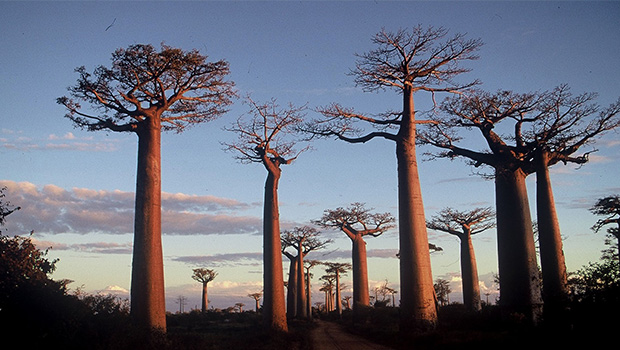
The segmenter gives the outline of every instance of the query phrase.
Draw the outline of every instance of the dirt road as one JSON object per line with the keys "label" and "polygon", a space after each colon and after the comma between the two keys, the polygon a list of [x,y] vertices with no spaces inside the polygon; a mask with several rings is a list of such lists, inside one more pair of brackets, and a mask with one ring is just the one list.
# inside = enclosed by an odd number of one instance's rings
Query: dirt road
{"label": "dirt road", "polygon": [[317,320],[315,320],[317,327],[312,332],[313,350],[390,350],[390,348],[377,344],[371,342],[367,340],[350,334],[339,325],[335,323]]}

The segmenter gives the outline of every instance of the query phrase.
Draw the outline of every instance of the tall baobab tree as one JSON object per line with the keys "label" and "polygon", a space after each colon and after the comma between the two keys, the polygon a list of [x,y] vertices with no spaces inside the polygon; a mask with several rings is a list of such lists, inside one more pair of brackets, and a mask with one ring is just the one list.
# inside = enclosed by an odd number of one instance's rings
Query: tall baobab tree
{"label": "tall baobab tree", "polygon": [[336,278],[335,274],[327,274],[320,277],[323,282],[323,286],[319,289],[325,293],[325,309],[327,313],[328,313],[334,310],[334,290],[335,286]]}
{"label": "tall baobab tree", "polygon": [[586,93],[574,96],[567,85],[562,85],[551,91],[541,94],[540,102],[535,111],[524,117],[520,115],[516,121],[517,130],[522,130],[515,135],[516,145],[529,151],[527,173],[536,173],[536,202],[538,231],[543,282],[543,294],[545,319],[554,323],[565,321],[568,299],[567,275],[559,222],[557,216],[549,171],[549,167],[561,162],[565,164],[570,163],[582,165],[588,161],[589,152],[575,155],[583,146],[593,142],[597,138],[620,125],[620,100],[604,109],[594,102],[597,95],[593,93]]}
{"label": "tall baobab tree", "polygon": [[342,305],[341,301],[342,299],[341,292],[341,288],[340,277],[345,274],[351,269],[352,265],[348,263],[326,262],[323,264],[327,266],[326,271],[329,274],[333,275],[335,278],[335,285],[336,293],[335,298],[336,304],[335,306],[338,313],[340,316],[342,313]]}
{"label": "tall baobab tree", "polygon": [[[527,151],[515,145],[510,145],[496,132],[495,127],[500,122],[525,115],[535,109],[540,100],[539,94],[516,94],[505,90],[494,94],[477,91],[470,94],[446,99],[440,107],[445,113],[437,116],[438,123],[432,125],[417,136],[423,142],[438,147],[441,151],[434,155],[441,158],[463,157],[470,160],[471,164],[475,166],[488,165],[494,169],[498,251],[501,304],[506,314],[517,313],[523,314],[531,322],[537,322],[542,313],[542,302],[532,225],[525,182]],[[456,131],[462,129],[468,130],[473,128],[480,131],[488,148],[480,151],[464,148],[457,145],[461,138]],[[515,133],[520,130],[515,126]],[[509,135],[508,139],[514,138]]]}
{"label": "tall baobab tree", "polygon": [[218,273],[211,269],[201,268],[193,269],[193,273],[192,278],[198,282],[202,283],[202,296],[201,311],[206,312],[208,308],[208,283],[214,280]]}
{"label": "tall baobab tree", "polygon": [[389,213],[371,213],[371,209],[366,209],[363,203],[352,203],[349,207],[325,210],[321,219],[314,222],[323,227],[331,227],[339,229],[347,235],[352,242],[353,297],[353,307],[354,309],[370,305],[368,279],[367,260],[365,236],[377,237],[394,227],[394,217]]}
{"label": "tall baobab tree", "polygon": [[263,220],[264,293],[263,306],[264,325],[268,330],[279,331],[288,331],[286,320],[282,266],[282,255],[280,235],[278,192],[278,185],[281,174],[281,166],[290,164],[307,148],[297,151],[293,148],[298,144],[293,135],[303,120],[305,107],[295,107],[291,105],[285,109],[281,109],[274,100],[261,104],[247,98],[251,116],[248,121],[241,117],[228,130],[237,133],[239,137],[238,141],[227,145],[227,149],[238,152],[237,159],[245,163],[260,163],[264,166],[268,173],[265,185]]}
{"label": "tall baobab tree", "polygon": [[463,298],[464,304],[467,310],[474,311],[480,311],[481,305],[479,283],[477,265],[471,236],[495,227],[495,214],[491,208],[476,208],[470,211],[463,212],[449,208],[445,208],[437,215],[432,217],[427,223],[427,228],[448,233],[458,237],[460,241],[461,274],[462,278]]}
{"label": "tall baobab tree", "polygon": [[[117,132],[134,132],[138,138],[138,150],[131,291],[131,313],[138,324],[151,328],[166,331],[163,266],[161,240],[161,130],[181,132],[188,126],[209,121],[223,114],[234,96],[233,83],[225,80],[230,71],[227,61],[208,62],[207,57],[195,50],[187,51],[163,45],[159,51],[150,45],[138,44],[116,50],[112,55],[112,67],[98,66],[91,75],[84,66],[76,69],[79,77],[76,85],[69,88],[70,97],[60,97],[56,101],[68,109],[67,117],[78,127],[91,131],[106,130]],[[89,109],[82,108],[82,102],[91,105]]]}
{"label": "tall baobab tree", "polygon": [[[607,230],[609,234],[616,238],[618,244],[620,242],[620,195],[613,195],[598,199],[594,206],[590,210],[593,214],[606,217],[598,220],[592,228],[596,233],[605,226],[611,224],[615,224],[619,227],[611,227]],[[620,243],[618,246],[617,259],[620,259]]]}
{"label": "tall baobab tree", "polygon": [[[434,301],[433,284],[422,196],[418,174],[416,150],[416,127],[421,121],[416,119],[416,110],[414,106],[414,93],[427,91],[434,98],[437,93],[452,93],[468,88],[478,82],[458,83],[452,79],[469,70],[458,65],[463,61],[477,59],[475,53],[482,45],[479,40],[468,40],[462,33],[448,37],[448,29],[418,26],[409,31],[405,30],[394,32],[383,30],[374,36],[375,49],[359,56],[352,74],[357,85],[370,92],[388,89],[396,90],[403,98],[402,110],[376,116],[359,114],[352,109],[343,107],[336,103],[320,109],[324,119],[310,123],[306,128],[311,134],[326,137],[335,137],[350,143],[364,143],[379,137],[395,142],[398,167],[398,218],[400,255],[401,317],[401,332],[436,328],[437,312]],[[364,135],[354,122],[362,122],[378,129]]]}
{"label": "tall baobab tree", "polygon": [[258,292],[254,293],[248,294],[248,298],[249,297],[255,300],[255,312],[258,313],[260,308],[260,306],[259,302],[263,294],[262,292]]}
{"label": "tall baobab tree", "polygon": [[[289,276],[289,290],[296,290],[291,294],[295,301],[287,304],[295,308],[294,313],[290,313],[289,316],[304,318],[308,317],[307,306],[307,293],[304,263],[304,257],[309,253],[316,250],[322,249],[328,244],[332,242],[331,240],[323,240],[319,239],[320,232],[310,226],[305,226],[301,227],[296,227],[291,230],[283,231],[281,239],[283,253],[291,260],[291,267],[290,271],[297,276]],[[293,248],[297,253],[295,256],[285,250],[289,247]],[[295,282],[291,287],[291,280]]]}

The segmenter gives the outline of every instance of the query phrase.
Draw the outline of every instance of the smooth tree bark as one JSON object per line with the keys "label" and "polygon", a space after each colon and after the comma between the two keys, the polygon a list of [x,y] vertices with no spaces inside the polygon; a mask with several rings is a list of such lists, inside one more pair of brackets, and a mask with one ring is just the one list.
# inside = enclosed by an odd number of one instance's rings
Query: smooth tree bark
{"label": "smooth tree bark", "polygon": [[285,109],[281,109],[274,100],[260,105],[248,97],[247,100],[251,113],[249,120],[238,119],[228,130],[237,133],[239,137],[237,142],[227,144],[227,149],[238,153],[237,159],[245,163],[261,163],[267,171],[267,178],[265,182],[263,218],[263,244],[264,274],[263,319],[265,329],[269,331],[282,332],[288,332],[286,315],[281,242],[278,197],[278,185],[281,175],[281,166],[291,164],[306,148],[295,152],[294,147],[299,141],[293,138],[298,126],[302,121],[305,107],[295,107],[291,105]]}
{"label": "smooth tree bark", "polygon": [[352,203],[349,207],[345,208],[340,207],[333,210],[325,210],[321,219],[314,222],[323,227],[328,227],[337,228],[346,234],[352,242],[352,260],[353,282],[353,309],[355,310],[370,305],[368,278],[367,258],[365,236],[377,237],[394,227],[394,223],[395,219],[388,213],[371,213],[371,209],[365,208],[363,203]]}
{"label": "smooth tree bark", "polygon": [[476,208],[470,211],[463,212],[449,208],[445,208],[437,215],[427,222],[427,228],[440,231],[457,236],[460,241],[460,249],[461,271],[463,295],[463,300],[465,308],[470,311],[479,311],[481,308],[481,303],[477,265],[474,249],[471,236],[495,227],[495,214],[491,208]]}
{"label": "smooth tree bark", "polygon": [[[410,31],[400,30],[394,33],[383,31],[375,35],[373,42],[378,48],[360,56],[353,73],[356,83],[367,91],[393,89],[402,95],[402,109],[398,112],[389,112],[379,116],[362,115],[336,104],[320,109],[324,119],[310,123],[305,129],[313,135],[326,137],[333,136],[350,143],[364,143],[376,138],[383,138],[395,142],[398,167],[398,220],[400,253],[401,319],[400,330],[405,333],[412,331],[434,329],[437,324],[437,317],[423,204],[416,153],[416,125],[423,122],[416,119],[413,96],[417,92],[423,91],[430,92],[433,97],[438,93],[453,93],[475,85],[477,81],[463,84],[457,83],[451,79],[469,70],[458,66],[461,61],[476,59],[475,53],[481,46],[480,40],[467,40],[464,35],[456,34],[446,39],[448,31],[443,28],[423,28],[419,25]],[[357,121],[365,122],[379,129],[361,136],[359,130],[352,124]],[[395,134],[388,131],[394,128]]]}
{"label": "smooth tree bark", "polygon": [[[67,117],[77,126],[91,131],[108,130],[119,132],[134,132],[138,137],[138,149],[131,290],[131,314],[139,326],[166,331],[163,264],[161,238],[161,130],[171,130],[180,132],[191,125],[211,120],[223,114],[234,96],[233,83],[223,80],[229,73],[227,61],[207,62],[207,57],[194,50],[188,52],[162,45],[160,52],[150,45],[137,44],[125,49],[117,49],[112,56],[112,67],[98,66],[91,75],[83,66],[75,70],[80,76],[76,85],[69,88],[71,97],[60,97],[56,101],[68,109]],[[92,108],[85,110],[81,103],[87,103]]]}
{"label": "smooth tree bark", "polygon": [[193,273],[192,278],[202,284],[202,297],[201,310],[204,314],[208,309],[208,283],[214,280],[218,273],[211,269],[197,268],[198,269],[193,269]]}

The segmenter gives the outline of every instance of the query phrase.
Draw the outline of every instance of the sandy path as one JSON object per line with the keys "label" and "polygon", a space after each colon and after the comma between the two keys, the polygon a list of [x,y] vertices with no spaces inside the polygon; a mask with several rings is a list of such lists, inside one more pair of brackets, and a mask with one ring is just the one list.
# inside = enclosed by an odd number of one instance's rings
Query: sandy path
{"label": "sandy path", "polygon": [[388,347],[373,343],[363,338],[350,334],[339,325],[335,323],[317,320],[315,320],[317,327],[312,332],[313,350],[391,350]]}

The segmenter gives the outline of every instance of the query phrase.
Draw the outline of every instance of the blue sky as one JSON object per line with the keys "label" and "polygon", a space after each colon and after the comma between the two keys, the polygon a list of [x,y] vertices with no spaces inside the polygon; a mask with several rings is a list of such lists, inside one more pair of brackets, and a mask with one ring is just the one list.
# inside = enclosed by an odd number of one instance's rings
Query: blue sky
{"label": "blue sky", "polygon": [[[130,288],[132,214],[137,145],[135,135],[106,132],[90,133],[73,127],[56,101],[77,78],[74,69],[83,65],[90,71],[100,64],[108,65],[114,49],[138,43],[165,44],[189,50],[196,48],[213,60],[228,59],[238,92],[261,102],[275,97],[282,105],[290,103],[319,107],[335,101],[368,114],[399,108],[400,97],[396,92],[363,93],[347,74],[354,66],[356,54],[372,49],[371,37],[383,28],[395,30],[420,24],[446,28],[484,41],[479,60],[467,64],[472,70],[466,77],[480,79],[487,90],[507,89],[522,92],[551,89],[566,82],[574,93],[599,92],[598,103],[604,107],[618,99],[620,88],[620,2],[399,1],[285,2],[238,1],[168,2],[0,2],[0,7],[0,99],[0,185],[8,186],[8,199],[24,209],[10,216],[4,232],[11,234],[34,232],[42,247],[52,247],[48,256],[60,259],[54,278],[69,278],[88,291]],[[162,135],[162,188],[164,192],[164,252],[168,310],[178,310],[175,300],[181,294],[189,299],[186,309],[199,305],[200,285],[189,278],[193,267],[215,268],[220,274],[209,286],[214,307],[227,307],[239,302],[253,305],[247,294],[260,290],[262,281],[260,224],[265,170],[259,164],[241,165],[220,144],[235,137],[222,129],[248,110],[238,100],[222,118],[193,128],[181,134]],[[294,164],[285,167],[279,189],[283,228],[306,224],[322,215],[323,210],[360,201],[380,212],[396,212],[396,163],[393,143],[378,139],[363,145],[351,145],[333,140],[314,142],[312,151],[302,154]],[[586,150],[599,149],[581,169],[557,164],[551,171],[569,271],[599,259],[604,237],[588,229],[597,219],[587,210],[598,197],[620,192],[618,159],[620,140],[617,133],[610,133]],[[427,218],[448,205],[461,210],[494,205],[493,182],[476,177],[464,161],[420,162],[420,171]],[[398,262],[393,255],[398,246],[396,231],[368,240],[371,287],[387,279],[392,287],[398,287]],[[459,283],[458,240],[454,237],[429,231],[430,240],[445,250],[432,255],[433,276],[453,280],[453,298],[458,299]],[[492,288],[492,273],[498,271],[494,230],[473,237],[483,288]],[[347,259],[351,245],[343,233],[324,233],[336,241],[324,251],[308,256],[317,259]],[[423,111],[431,107],[429,95],[416,94],[416,107]],[[533,216],[534,177],[528,179]]]}

